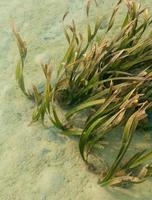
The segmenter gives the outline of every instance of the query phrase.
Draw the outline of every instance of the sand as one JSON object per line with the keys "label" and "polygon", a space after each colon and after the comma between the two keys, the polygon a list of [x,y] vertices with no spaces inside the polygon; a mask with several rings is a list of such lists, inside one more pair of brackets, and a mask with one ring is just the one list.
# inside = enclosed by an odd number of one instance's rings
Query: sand
{"label": "sand", "polygon": [[[70,138],[60,135],[58,130],[54,128],[46,129],[39,123],[29,126],[33,106],[31,102],[24,97],[17,85],[15,79],[15,65],[18,59],[18,54],[15,41],[11,31],[10,24],[14,21],[18,29],[27,43],[28,49],[28,55],[25,70],[25,81],[29,87],[31,83],[38,84],[42,78],[41,68],[37,65],[37,59],[42,58],[47,59],[51,58],[52,62],[57,63],[63,55],[66,44],[63,33],[61,20],[65,11],[69,10],[70,14],[66,22],[69,22],[72,18],[76,19],[79,29],[83,31],[86,20],[84,13],[85,0],[4,0],[0,0],[0,55],[0,82],[1,86],[0,93],[0,200],[116,200],[150,200],[152,191],[151,179],[139,185],[136,185],[129,189],[111,188],[101,188],[97,183],[98,177],[94,174],[89,172],[85,164],[81,159],[78,148],[78,142],[75,138]],[[107,17],[111,11],[112,7],[116,0],[99,0],[101,9],[98,12],[104,15],[103,30],[107,21]],[[141,0],[142,3],[152,6],[151,0]],[[147,146],[148,142],[143,145]],[[119,14],[122,16],[123,12]]]}

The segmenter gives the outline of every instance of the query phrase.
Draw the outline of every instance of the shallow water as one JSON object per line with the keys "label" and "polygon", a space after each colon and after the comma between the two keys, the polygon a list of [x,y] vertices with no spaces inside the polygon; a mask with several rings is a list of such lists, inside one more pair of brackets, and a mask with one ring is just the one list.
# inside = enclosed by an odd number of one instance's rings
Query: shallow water
{"label": "shallow water", "polygon": [[[55,128],[45,129],[38,123],[29,127],[33,105],[23,96],[16,83],[14,74],[15,64],[18,58],[17,48],[11,32],[10,24],[14,20],[18,29],[26,41],[28,46],[28,56],[25,71],[26,77],[26,81],[29,85],[33,83],[37,84],[42,74],[40,68],[36,63],[38,59],[42,57],[47,59],[51,56],[52,62],[57,63],[62,56],[66,45],[63,33],[61,20],[65,11],[69,10],[70,14],[65,22],[70,22],[71,18],[76,19],[79,29],[83,31],[86,20],[84,13],[85,0],[42,0],[0,0],[0,11],[1,15],[0,20],[0,48],[1,52],[0,63],[0,81],[1,85],[0,94],[0,200],[80,200],[97,200],[101,199],[112,200],[116,199],[119,200],[150,200],[152,191],[152,182],[149,180],[141,184],[133,186],[130,190],[124,189],[101,188],[97,183],[97,176],[88,171],[80,156],[77,141],[60,135]],[[100,7],[98,12],[104,16],[103,31],[112,7],[116,0],[98,0]],[[138,143],[137,149],[144,146],[151,146],[151,140],[144,143]],[[141,0],[142,3],[152,7],[152,0]],[[120,16],[122,17],[124,13],[121,11]],[[96,12],[92,11],[92,17]]]}

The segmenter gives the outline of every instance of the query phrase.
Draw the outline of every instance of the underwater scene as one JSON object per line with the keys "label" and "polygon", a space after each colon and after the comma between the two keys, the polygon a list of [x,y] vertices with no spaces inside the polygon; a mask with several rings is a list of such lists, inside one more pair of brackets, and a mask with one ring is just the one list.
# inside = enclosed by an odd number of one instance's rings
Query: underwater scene
{"label": "underwater scene", "polygon": [[0,61],[0,81],[1,85],[0,94],[0,200],[139,200],[151,200],[152,188],[152,0],[20,0],[4,1],[0,0],[0,9],[1,13],[0,24],[0,48],[1,52]]}

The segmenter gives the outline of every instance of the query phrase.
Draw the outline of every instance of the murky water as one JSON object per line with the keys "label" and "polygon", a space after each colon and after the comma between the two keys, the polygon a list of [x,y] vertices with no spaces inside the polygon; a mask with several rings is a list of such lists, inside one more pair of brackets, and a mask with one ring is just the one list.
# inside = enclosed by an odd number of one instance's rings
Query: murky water
{"label": "murky water", "polygon": [[[41,70],[36,61],[41,56],[46,58],[51,57],[53,63],[57,63],[63,55],[66,44],[63,33],[61,20],[65,11],[69,10],[70,14],[66,20],[67,24],[73,18],[76,20],[79,30],[84,31],[86,21],[84,8],[86,0],[8,0],[0,0],[0,82],[1,86],[0,93],[0,200],[93,200],[123,200],[151,200],[152,184],[150,180],[142,184],[136,185],[129,190],[123,189],[101,188],[97,183],[97,177],[87,170],[79,154],[77,141],[68,138],[60,135],[57,130],[53,128],[49,129],[44,129],[39,123],[29,126],[32,110],[32,103],[27,100],[22,94],[18,88],[16,83],[14,74],[15,64],[18,58],[17,48],[11,32],[10,24],[14,21],[18,29],[26,41],[28,46],[28,56],[25,70],[26,78],[29,86],[32,83],[37,84],[41,78]],[[103,30],[104,30],[107,19],[116,0],[98,0],[100,7],[98,13],[104,15]],[[152,6],[152,0],[140,0],[145,5]],[[120,16],[122,17],[124,13],[121,11]],[[144,142],[146,146],[151,144]],[[92,15],[96,14],[94,10]]]}

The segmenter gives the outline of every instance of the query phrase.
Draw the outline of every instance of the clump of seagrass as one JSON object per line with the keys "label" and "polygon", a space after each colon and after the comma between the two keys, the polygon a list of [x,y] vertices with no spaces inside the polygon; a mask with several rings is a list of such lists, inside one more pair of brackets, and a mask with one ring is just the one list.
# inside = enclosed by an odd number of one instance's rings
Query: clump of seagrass
{"label": "clump of seagrass", "polygon": [[[152,157],[152,152],[146,149],[136,153],[124,162],[124,157],[126,154],[131,142],[136,129],[147,117],[147,113],[152,111],[152,33],[150,29],[152,21],[146,8],[141,8],[140,4],[136,3],[132,0],[119,0],[115,7],[106,30],[104,39],[95,40],[102,23],[102,18],[97,17],[93,30],[88,19],[87,30],[87,41],[85,42],[81,33],[78,33],[74,20],[72,21],[72,25],[64,26],[64,31],[68,44],[67,50],[58,68],[58,75],[55,86],[51,86],[51,72],[49,64],[42,64],[42,68],[46,78],[46,82],[39,86],[34,86],[30,91],[26,90],[24,82],[23,71],[27,50],[25,42],[21,39],[20,35],[13,29],[17,42],[20,54],[20,59],[16,69],[16,78],[21,89],[26,96],[34,101],[36,106],[32,118],[32,122],[42,119],[43,125],[46,114],[55,126],[63,130],[62,134],[71,135],[76,135],[80,136],[79,144],[80,154],[87,165],[90,165],[89,160],[89,155],[93,154],[93,149],[97,144],[102,142],[112,129],[118,126],[124,127],[119,151],[111,166],[106,168],[106,171],[102,172],[99,181],[99,185],[122,185],[130,183],[139,183],[152,176],[152,163],[150,161]],[[120,5],[123,1],[127,7],[127,13],[118,33],[109,38],[108,35],[114,24],[116,15]],[[82,130],[67,122],[83,110],[89,110],[85,124]],[[65,121],[62,121],[58,116],[56,109],[57,101],[61,107],[66,106]],[[89,19],[90,0],[88,1],[86,12]],[[67,14],[63,16],[63,24]]]}

